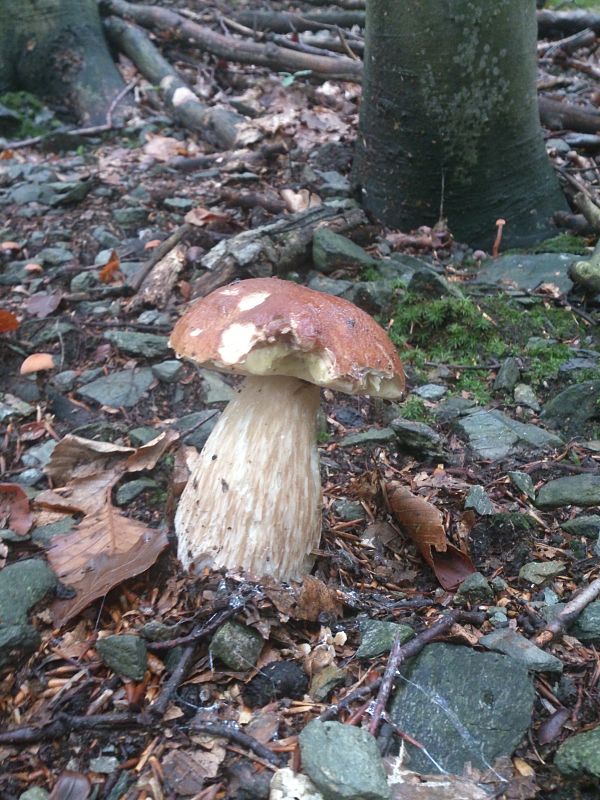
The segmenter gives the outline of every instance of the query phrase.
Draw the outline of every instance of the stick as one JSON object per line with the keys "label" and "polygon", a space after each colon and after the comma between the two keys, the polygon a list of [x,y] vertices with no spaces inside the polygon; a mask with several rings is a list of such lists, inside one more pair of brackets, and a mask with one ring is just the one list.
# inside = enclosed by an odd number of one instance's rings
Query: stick
{"label": "stick", "polygon": [[586,607],[600,595],[600,578],[597,578],[571,600],[565,606],[549,624],[535,637],[534,641],[537,646],[542,647],[546,645],[558,636],[578,618]]}

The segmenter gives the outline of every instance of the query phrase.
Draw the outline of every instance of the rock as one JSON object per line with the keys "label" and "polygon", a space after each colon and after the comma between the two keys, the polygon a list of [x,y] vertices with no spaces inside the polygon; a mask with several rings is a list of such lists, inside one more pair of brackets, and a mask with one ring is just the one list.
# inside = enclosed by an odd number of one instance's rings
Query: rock
{"label": "rock", "polygon": [[365,421],[362,414],[350,406],[341,405],[333,407],[333,416],[337,422],[347,428],[354,428],[361,427]]}
{"label": "rock", "polygon": [[42,184],[39,201],[40,202],[54,207],[74,204],[82,201],[93,186],[91,181],[58,181]]}
{"label": "rock", "polygon": [[155,480],[148,478],[141,478],[129,481],[118,487],[115,498],[117,505],[122,506],[126,505],[147,489],[155,489],[158,485]]}
{"label": "rock", "polygon": [[71,280],[69,286],[71,292],[86,292],[98,285],[98,278],[95,273],[88,271],[83,271],[74,276]]}
{"label": "rock", "polygon": [[56,246],[51,246],[41,250],[33,259],[36,263],[40,263],[44,266],[59,266],[74,259],[74,255],[72,251],[66,247]]}
{"label": "rock", "polygon": [[340,447],[346,447],[375,445],[381,445],[393,441],[396,437],[395,431],[390,428],[372,428],[359,433],[347,435],[338,443]]}
{"label": "rock", "polygon": [[345,521],[366,519],[366,513],[361,503],[344,499],[337,499],[332,504],[332,509],[336,515]]}
{"label": "rock", "polygon": [[326,228],[319,228],[314,232],[312,254],[315,267],[321,272],[327,274],[342,268],[347,269],[352,269],[356,271],[376,266],[377,262],[360,247],[349,239]]}
{"label": "rock", "polygon": [[530,500],[535,501],[535,488],[531,477],[526,473],[518,471],[509,471],[508,476],[513,484],[517,487],[518,490],[527,496]]}
{"label": "rock", "polygon": [[135,447],[143,446],[144,445],[153,439],[158,435],[159,431],[149,426],[140,426],[129,431],[129,437],[131,445]]}
{"label": "rock", "polygon": [[[600,640],[600,600],[589,604],[583,611],[572,625],[568,627],[568,633],[583,642],[594,642]],[[564,607],[566,603],[557,603],[541,607],[541,613],[548,622],[551,622]]]}
{"label": "rock", "polygon": [[508,628],[496,630],[480,638],[478,643],[489,650],[498,651],[523,664],[529,671],[538,672],[561,672],[564,664],[556,657],[546,652],[518,633]]}
{"label": "rock", "polygon": [[230,669],[234,671],[246,671],[254,667],[258,659],[264,643],[262,637],[256,630],[236,622],[228,621],[218,629],[212,638],[210,645],[210,652],[212,656],[218,658]]}
{"label": "rock", "polygon": [[429,383],[431,384],[424,384],[412,390],[412,394],[416,395],[425,400],[433,402],[440,400],[448,391],[447,387],[437,384]]}
{"label": "rock", "polygon": [[30,448],[22,455],[21,460],[25,466],[35,468],[42,468],[47,465],[56,446],[56,442],[53,440],[49,440],[40,444]]}
{"label": "rock", "polygon": [[[410,682],[401,685],[393,700],[390,716],[395,724],[422,744],[443,769],[460,775],[469,761],[474,768],[484,770],[498,758],[512,753],[530,726],[535,694],[532,681],[525,667],[507,656],[495,653],[481,653],[465,647],[439,643],[428,645],[418,657],[402,670]],[[417,748],[405,743],[410,760],[409,769],[427,774],[432,771],[431,761]]]}
{"label": "rock", "polygon": [[568,476],[550,481],[541,487],[537,495],[536,505],[540,508],[551,509],[573,504],[581,507],[592,506],[600,505],[600,476],[588,473]]}
{"label": "rock", "polygon": [[482,485],[475,485],[470,487],[469,491],[465,499],[464,508],[467,509],[471,508],[477,512],[480,516],[489,515],[494,513],[494,506]]}
{"label": "rock", "polygon": [[600,536],[600,515],[579,515],[573,519],[565,522],[560,525],[562,529],[575,536],[581,536],[592,539]]}
{"label": "rock", "polygon": [[563,775],[600,778],[600,726],[589,731],[574,735],[561,744],[556,753],[554,760],[554,764]]}
{"label": "rock", "polygon": [[138,206],[133,206],[128,208],[122,208],[113,210],[112,214],[113,218],[118,225],[126,229],[132,229],[145,224],[147,220],[147,212],[145,208]]}
{"label": "rock", "polygon": [[513,357],[507,357],[502,363],[499,369],[495,380],[493,386],[494,391],[503,392],[508,392],[513,390],[519,380],[521,372],[520,367],[520,363],[518,359]]}
{"label": "rock", "polygon": [[15,624],[27,622],[28,612],[51,592],[57,586],[57,578],[46,562],[40,559],[28,559],[11,564],[0,571],[0,623],[4,625]]}
{"label": "rock", "polygon": [[32,541],[40,547],[46,547],[54,536],[67,534],[72,530],[76,523],[75,517],[69,516],[65,516],[55,522],[44,525],[34,528],[31,534]]}
{"label": "rock", "polygon": [[397,635],[399,635],[402,645],[415,636],[414,630],[409,625],[369,619],[365,619],[360,622],[361,634],[361,643],[356,652],[356,658],[373,658],[383,653],[390,652]]}
{"label": "rock", "polygon": [[561,293],[567,293],[572,288],[572,284],[567,275],[568,267],[579,258],[571,253],[549,253],[531,254],[522,253],[502,255],[482,262],[474,279],[475,284],[499,285],[503,287],[509,285],[532,292],[543,283],[552,284],[558,288]]}
{"label": "rock", "polygon": [[135,368],[111,372],[110,375],[98,379],[79,388],[78,394],[94,400],[100,404],[115,408],[121,407],[130,408],[138,404],[155,379],[150,368]]}
{"label": "rock", "polygon": [[519,577],[523,580],[536,585],[541,585],[546,581],[561,574],[564,571],[565,563],[561,561],[555,561],[537,562],[535,561],[524,564],[519,571]]}
{"label": "rock", "polygon": [[163,383],[176,383],[181,376],[183,371],[183,362],[176,360],[167,360],[154,365],[151,368],[154,376]]}
{"label": "rock", "polygon": [[445,451],[443,437],[432,428],[424,423],[405,419],[401,417],[391,421],[390,426],[395,433],[399,449],[405,452],[416,454],[421,457],[435,458],[446,461],[448,455]]}
{"label": "rock", "polygon": [[308,678],[305,672],[297,661],[277,661],[267,665],[242,688],[242,694],[244,701],[250,708],[263,707],[274,700],[278,700],[283,698],[302,699],[308,688]]}
{"label": "rock", "polygon": [[325,702],[331,691],[338,686],[344,683],[346,679],[346,672],[333,664],[331,664],[317,672],[312,676],[308,693],[313,700],[318,703]]}
{"label": "rock", "polygon": [[137,635],[125,634],[111,635],[97,641],[95,648],[106,665],[116,673],[138,682],[143,679],[147,668],[147,654],[146,645],[143,639]]}
{"label": "rock", "polygon": [[454,600],[456,604],[463,604],[478,605],[482,604],[486,605],[492,603],[494,598],[494,593],[486,578],[480,572],[475,572],[466,577],[461,583],[457,590]]}
{"label": "rock", "polygon": [[299,738],[303,770],[327,800],[389,800],[391,794],[376,741],[365,729],[336,722],[321,722],[313,719],[301,732]]}
{"label": "rock", "polygon": [[526,424],[516,421],[499,411],[476,410],[456,420],[455,425],[456,430],[467,439],[468,445],[474,457],[489,460],[497,460],[520,451],[542,450],[553,447],[558,448],[563,444],[560,438],[532,424]]}
{"label": "rock", "polygon": [[431,269],[417,269],[412,276],[408,284],[407,289],[411,293],[423,296],[432,299],[440,298],[449,296],[461,299],[465,297],[456,285],[451,283],[442,275]]}
{"label": "rock", "polygon": [[44,789],[40,787],[33,787],[22,793],[19,797],[19,800],[47,800],[49,796],[48,792]]}
{"label": "rock", "polygon": [[205,410],[185,415],[174,423],[174,428],[181,433],[184,444],[196,447],[199,450],[201,450],[217,422],[219,415],[213,410]]}
{"label": "rock", "polygon": [[101,756],[90,759],[89,766],[90,771],[102,774],[112,774],[119,768],[119,760],[114,756]]}
{"label": "rock", "polygon": [[275,772],[271,780],[270,789],[269,800],[326,800],[319,792],[309,778],[301,773],[296,773],[290,768],[286,767]]}
{"label": "rock", "polygon": [[30,624],[9,624],[7,625],[0,623],[0,667],[19,660],[33,653],[40,644],[41,638],[38,632]]}
{"label": "rock", "polygon": [[514,389],[513,397],[517,404],[531,409],[536,412],[540,411],[541,405],[533,389],[527,384],[521,383],[517,383]]}
{"label": "rock", "polygon": [[475,402],[469,399],[460,397],[453,397],[440,404],[434,412],[437,421],[443,424],[449,423],[457,419],[464,414],[471,413],[475,406]]}
{"label": "rock", "polygon": [[509,624],[508,616],[503,611],[495,611],[489,618],[490,621],[494,629],[500,629],[507,628]]}
{"label": "rock", "polygon": [[164,206],[168,209],[173,211],[180,212],[186,211],[193,207],[194,201],[189,198],[179,197],[174,197],[170,198],[165,198],[163,202]]}
{"label": "rock", "polygon": [[572,434],[579,433],[584,425],[598,415],[598,407],[597,402],[600,395],[600,380],[591,380],[569,386],[544,404],[540,417],[553,426]]}
{"label": "rock", "polygon": [[308,287],[318,291],[340,297],[345,295],[347,291],[352,290],[353,282],[351,281],[339,279],[332,279],[322,275],[313,273],[307,283]]}
{"label": "rock", "polygon": [[143,625],[138,631],[140,636],[150,641],[166,641],[170,639],[175,638],[180,635],[180,629],[177,624],[170,626],[160,622],[157,620],[152,620]]}
{"label": "rock", "polygon": [[170,350],[167,337],[149,333],[145,333],[126,330],[116,330],[114,331],[105,331],[103,337],[115,345],[120,351],[135,355],[139,355],[150,358],[165,356]]}
{"label": "rock", "polygon": [[205,403],[210,405],[214,403],[226,403],[233,399],[236,395],[235,391],[227,381],[217,372],[203,369],[199,369],[198,372],[202,381],[202,395]]}
{"label": "rock", "polygon": [[65,392],[71,391],[74,387],[77,376],[77,372],[74,370],[65,370],[54,375],[51,379],[51,381],[60,391]]}
{"label": "rock", "polygon": [[32,405],[9,393],[6,393],[0,396],[0,423],[13,416],[26,417],[33,413],[35,409]]}
{"label": "rock", "polygon": [[397,281],[391,280],[377,279],[379,280],[352,283],[350,288],[343,295],[344,298],[349,300],[368,313],[372,315],[380,314],[386,312],[391,306],[395,298],[397,290]]}
{"label": "rock", "polygon": [[24,486],[33,486],[45,476],[41,469],[31,468],[23,471],[14,477],[14,481]]}
{"label": "rock", "polygon": [[318,189],[320,196],[328,198],[332,198],[349,194],[351,189],[350,180],[339,172],[331,170],[324,171],[314,170],[320,177]]}

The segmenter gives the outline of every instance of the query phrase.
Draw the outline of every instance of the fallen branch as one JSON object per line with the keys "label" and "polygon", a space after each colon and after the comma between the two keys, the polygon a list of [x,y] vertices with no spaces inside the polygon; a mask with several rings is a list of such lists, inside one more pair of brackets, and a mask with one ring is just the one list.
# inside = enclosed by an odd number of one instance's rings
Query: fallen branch
{"label": "fallen branch", "polygon": [[600,132],[600,113],[596,111],[589,111],[570,103],[558,101],[548,97],[540,96],[538,100],[540,119],[544,126],[552,130],[570,130],[593,134]]}
{"label": "fallen branch", "polygon": [[596,34],[600,34],[600,15],[596,13],[581,11],[559,12],[554,12],[547,10],[542,10],[537,12],[538,32],[538,38],[551,38],[555,36],[566,36],[574,34],[586,28],[592,29]]}
{"label": "fallen branch", "polygon": [[356,25],[364,29],[365,23],[365,12],[332,11],[301,14],[296,14],[288,12],[254,11],[245,11],[236,15],[236,21],[248,28],[262,31],[267,30],[277,33],[297,33],[305,31],[334,30],[338,28],[350,28]]}
{"label": "fallen branch", "polygon": [[597,578],[571,600],[564,607],[548,625],[541,632],[536,635],[534,641],[537,646],[542,647],[546,645],[561,634],[579,617],[586,607],[600,595],[600,578]]}
{"label": "fallen branch", "polygon": [[132,278],[128,285],[133,290],[138,291],[142,286],[155,266],[161,262],[165,257],[182,239],[186,235],[190,232],[192,226],[185,224],[178,228],[154,250],[151,257],[146,263]]}

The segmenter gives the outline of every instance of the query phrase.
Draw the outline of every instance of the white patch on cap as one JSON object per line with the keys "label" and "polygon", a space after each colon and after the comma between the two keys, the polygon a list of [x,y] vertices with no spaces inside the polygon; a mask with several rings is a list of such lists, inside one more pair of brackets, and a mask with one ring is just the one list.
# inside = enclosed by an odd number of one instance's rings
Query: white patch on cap
{"label": "white patch on cap", "polygon": [[254,324],[250,323],[241,324],[236,322],[223,331],[218,352],[222,362],[230,365],[238,363],[242,357],[250,351],[257,339],[258,329]]}
{"label": "white patch on cap", "polygon": [[254,292],[244,297],[239,301],[238,308],[239,311],[246,311],[256,307],[261,304],[270,296],[270,292]]}
{"label": "white patch on cap", "polygon": [[190,337],[196,337],[202,334],[202,329],[199,328],[195,328],[189,333]]}

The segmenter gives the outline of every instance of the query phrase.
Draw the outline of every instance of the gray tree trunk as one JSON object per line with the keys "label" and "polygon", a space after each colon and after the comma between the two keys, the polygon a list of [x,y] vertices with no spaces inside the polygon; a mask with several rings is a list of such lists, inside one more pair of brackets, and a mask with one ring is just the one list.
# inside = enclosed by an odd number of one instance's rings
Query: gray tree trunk
{"label": "gray tree trunk", "polygon": [[550,216],[566,204],[546,154],[539,121],[536,91],[536,31],[535,0],[403,0],[368,0],[367,9],[365,76],[354,175],[364,206],[387,225],[406,230],[446,217],[456,239],[489,249],[493,241],[497,217],[507,220],[504,243],[523,246],[555,233]]}
{"label": "gray tree trunk", "polygon": [[0,0],[0,92],[16,89],[23,89],[42,97],[51,104],[65,106],[84,124],[100,124],[105,122],[106,113],[113,99],[123,87],[123,81],[111,57],[105,41],[96,2],[92,0]]}

